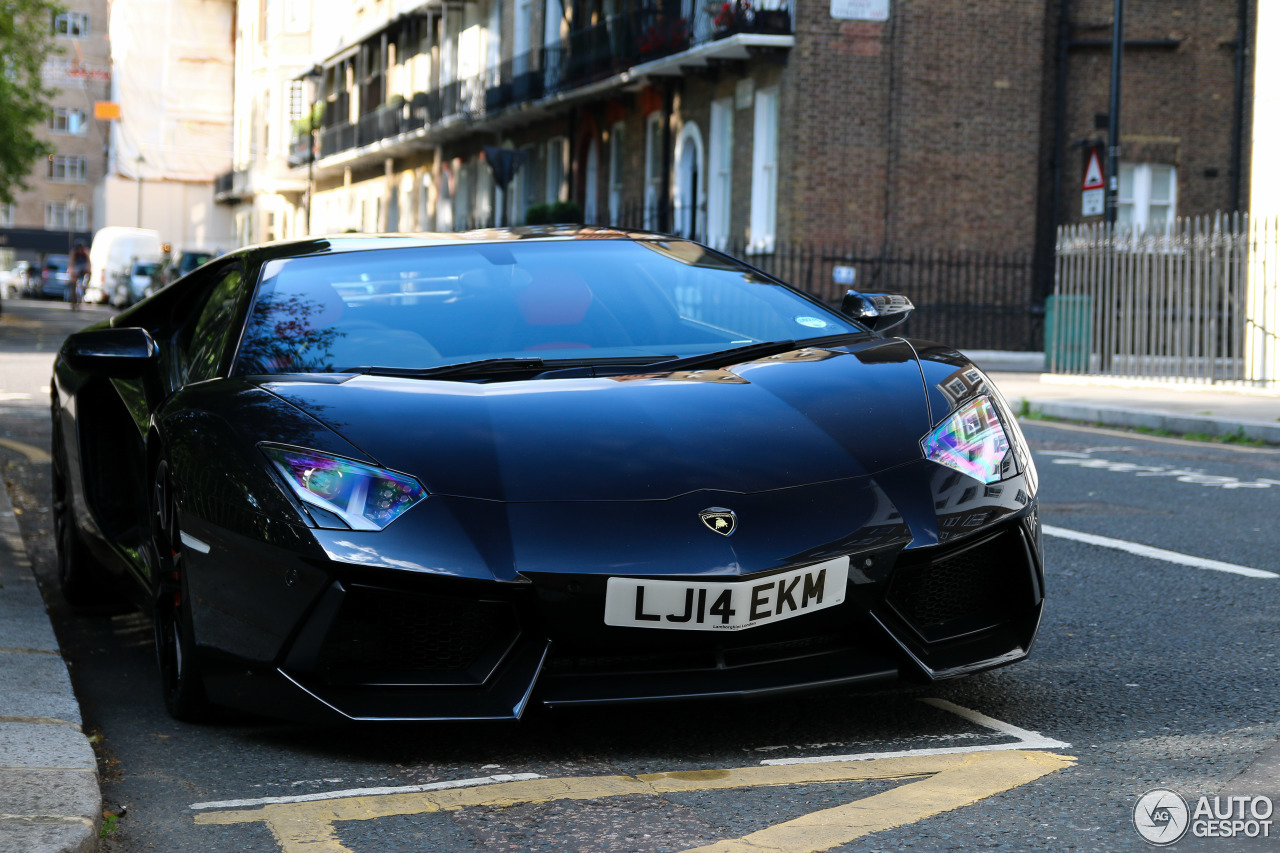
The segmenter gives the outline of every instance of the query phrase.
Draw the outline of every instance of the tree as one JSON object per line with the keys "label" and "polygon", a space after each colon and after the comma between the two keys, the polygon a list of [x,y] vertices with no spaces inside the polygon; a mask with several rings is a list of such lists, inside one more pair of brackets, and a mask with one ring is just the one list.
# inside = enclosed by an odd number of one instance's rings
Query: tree
{"label": "tree", "polygon": [[13,203],[15,190],[26,186],[24,180],[36,162],[54,153],[53,147],[35,135],[35,128],[46,122],[51,114],[50,100],[55,93],[43,84],[42,67],[46,57],[58,51],[54,48],[52,21],[63,9],[51,0],[0,0],[0,203]]}

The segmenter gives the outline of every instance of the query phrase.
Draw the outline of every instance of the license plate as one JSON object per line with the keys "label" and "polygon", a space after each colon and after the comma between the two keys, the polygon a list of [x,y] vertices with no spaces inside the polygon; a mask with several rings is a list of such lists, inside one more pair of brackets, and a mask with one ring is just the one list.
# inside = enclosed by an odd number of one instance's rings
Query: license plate
{"label": "license plate", "polygon": [[612,577],[607,581],[604,623],[614,626],[677,630],[735,631],[775,622],[838,605],[844,601],[850,560],[845,556],[821,563],[755,580],[732,582],[695,582]]}

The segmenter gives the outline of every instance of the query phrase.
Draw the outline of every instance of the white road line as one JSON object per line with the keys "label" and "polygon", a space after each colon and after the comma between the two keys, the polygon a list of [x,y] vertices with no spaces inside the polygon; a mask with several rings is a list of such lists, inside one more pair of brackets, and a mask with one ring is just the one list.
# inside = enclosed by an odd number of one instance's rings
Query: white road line
{"label": "white road line", "polygon": [[202,554],[208,554],[211,549],[210,545],[184,531],[180,531],[180,538],[182,543],[188,547]]}
{"label": "white road line", "polygon": [[876,760],[885,758],[914,757],[1008,750],[1037,749],[1058,749],[1069,748],[1071,744],[1046,737],[1037,732],[1026,730],[998,720],[942,699],[925,698],[918,700],[949,712],[995,732],[1017,738],[1016,742],[991,745],[907,750],[888,752],[817,756],[797,758],[762,760],[760,764],[773,766],[848,761]]}
{"label": "white road line", "polygon": [[1043,525],[1042,530],[1045,535],[1077,541],[1092,545],[1120,550],[1140,556],[1197,568],[1230,573],[1256,578],[1280,578],[1278,573],[1210,559],[1197,557],[1141,544],[1047,525]]}
{"label": "white road line", "polygon": [[272,804],[294,803],[389,794],[406,794],[465,787],[471,787],[505,782],[522,781],[544,778],[541,774],[529,773],[514,774],[498,774],[486,777],[456,780],[412,786],[380,787],[331,791],[302,795],[206,802],[191,804],[189,808],[194,810],[236,808]]}

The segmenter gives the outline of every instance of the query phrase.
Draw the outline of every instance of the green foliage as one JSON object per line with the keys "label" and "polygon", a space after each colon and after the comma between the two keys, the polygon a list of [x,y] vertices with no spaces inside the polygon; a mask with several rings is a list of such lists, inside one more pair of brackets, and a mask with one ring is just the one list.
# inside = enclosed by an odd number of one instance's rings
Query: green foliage
{"label": "green foliage", "polygon": [[559,201],[552,204],[538,204],[528,207],[525,218],[525,225],[578,224],[582,223],[583,217],[581,206],[577,203],[572,201]]}
{"label": "green foliage", "polygon": [[581,206],[577,202],[571,201],[560,201],[551,206],[551,221],[554,223],[566,223],[581,224],[583,220],[583,214]]}
{"label": "green foliage", "polygon": [[61,52],[53,46],[52,23],[54,16],[64,9],[50,0],[0,0],[0,203],[14,203],[16,189],[25,188],[24,178],[31,172],[37,161],[54,153],[53,147],[37,138],[34,132],[37,127],[46,122],[51,114],[50,100],[56,92],[44,86],[41,73],[42,65],[47,56]]}
{"label": "green foliage", "polygon": [[313,103],[310,113],[294,120],[291,125],[295,136],[301,136],[309,133],[314,129],[320,128],[326,105],[323,101]]}
{"label": "green foliage", "polygon": [[536,204],[529,207],[526,212],[525,219],[525,224],[530,225],[545,225],[550,224],[554,221],[552,218],[552,206],[548,204]]}

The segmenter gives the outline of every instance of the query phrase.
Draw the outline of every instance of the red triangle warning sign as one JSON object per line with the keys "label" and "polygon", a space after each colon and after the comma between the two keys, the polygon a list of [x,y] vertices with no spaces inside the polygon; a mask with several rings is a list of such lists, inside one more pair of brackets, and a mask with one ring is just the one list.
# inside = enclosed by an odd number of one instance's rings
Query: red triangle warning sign
{"label": "red triangle warning sign", "polygon": [[1096,146],[1091,149],[1086,169],[1082,186],[1082,190],[1103,189],[1105,185],[1099,156],[1099,150]]}

